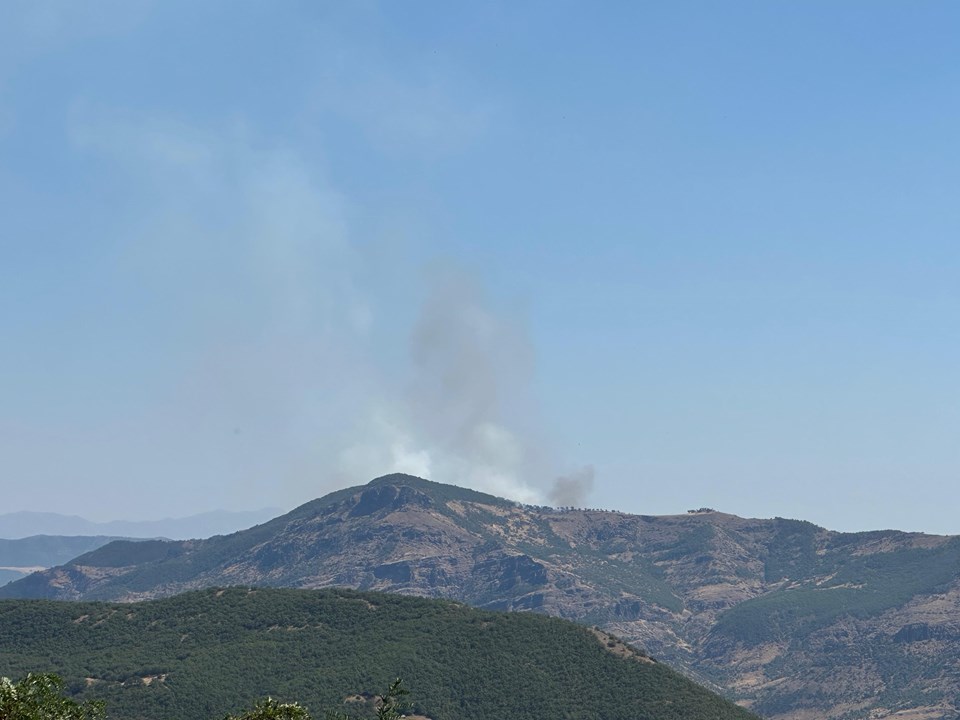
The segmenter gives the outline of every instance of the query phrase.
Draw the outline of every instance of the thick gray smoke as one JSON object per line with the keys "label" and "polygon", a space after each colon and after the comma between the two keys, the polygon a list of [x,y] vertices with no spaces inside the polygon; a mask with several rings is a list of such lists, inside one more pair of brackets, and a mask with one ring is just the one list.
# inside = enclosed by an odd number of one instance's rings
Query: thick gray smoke
{"label": "thick gray smoke", "polygon": [[415,375],[408,399],[417,426],[427,433],[439,451],[452,453],[472,462],[504,470],[516,467],[523,449],[517,446],[519,440],[508,427],[510,415],[515,412],[531,376],[532,365],[529,344],[519,325],[509,322],[490,311],[479,289],[471,278],[460,272],[448,270],[435,279],[411,335],[411,356]]}
{"label": "thick gray smoke", "polygon": [[588,465],[575,472],[565,476],[557,477],[549,494],[549,500],[554,506],[563,507],[583,507],[587,497],[592,490],[594,482],[595,473],[593,465]]}

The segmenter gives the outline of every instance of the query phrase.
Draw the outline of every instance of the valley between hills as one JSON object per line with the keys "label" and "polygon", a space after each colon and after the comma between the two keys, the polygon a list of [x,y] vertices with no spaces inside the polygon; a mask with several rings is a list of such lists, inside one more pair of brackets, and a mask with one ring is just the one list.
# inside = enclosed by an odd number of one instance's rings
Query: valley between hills
{"label": "valley between hills", "polygon": [[310,589],[336,587],[454,600],[488,610],[532,611],[599,628],[621,638],[762,716],[776,720],[871,719],[931,720],[957,717],[960,692],[960,538],[899,532],[835,533],[801,520],[747,519],[706,509],[677,516],[646,516],[607,511],[528,506],[470,490],[404,475],[389,475],[362,486],[337,491],[258,526],[229,535],[191,541],[115,541],[58,566],[0,588],[0,597],[84,601],[141,602],[206,588],[235,585]]}

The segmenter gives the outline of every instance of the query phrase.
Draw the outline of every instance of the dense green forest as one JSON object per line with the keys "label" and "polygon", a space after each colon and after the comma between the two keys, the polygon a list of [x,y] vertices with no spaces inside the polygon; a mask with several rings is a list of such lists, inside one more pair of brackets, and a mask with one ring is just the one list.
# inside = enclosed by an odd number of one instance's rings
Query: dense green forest
{"label": "dense green forest", "polygon": [[105,700],[109,718],[209,720],[242,711],[265,696],[301,703],[318,718],[325,709],[363,715],[373,710],[370,700],[399,675],[412,692],[412,711],[438,720],[541,719],[545,718],[698,720],[748,719],[753,716],[610,637],[568,622],[533,614],[485,612],[452,602],[353,591],[231,588],[199,591],[157,601],[132,604],[76,603],[31,600],[0,601],[0,676],[21,678],[30,672],[53,672],[64,678],[68,692],[76,701]]}

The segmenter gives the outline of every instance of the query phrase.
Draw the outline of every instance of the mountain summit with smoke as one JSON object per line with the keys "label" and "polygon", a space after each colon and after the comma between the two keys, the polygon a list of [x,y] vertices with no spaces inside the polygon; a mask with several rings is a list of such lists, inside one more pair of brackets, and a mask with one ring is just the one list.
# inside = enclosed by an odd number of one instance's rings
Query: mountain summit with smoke
{"label": "mountain summit with smoke", "polygon": [[340,459],[351,479],[387,471],[404,472],[444,479],[524,502],[540,502],[549,494],[581,502],[593,485],[593,468],[589,467],[558,480],[554,489],[546,492],[545,479],[555,472],[536,424],[536,408],[530,387],[534,371],[533,350],[519,313],[496,313],[474,279],[462,271],[446,268],[434,274],[409,337],[409,375],[405,391],[396,395],[392,403],[376,402],[367,429],[367,437],[347,448]]}

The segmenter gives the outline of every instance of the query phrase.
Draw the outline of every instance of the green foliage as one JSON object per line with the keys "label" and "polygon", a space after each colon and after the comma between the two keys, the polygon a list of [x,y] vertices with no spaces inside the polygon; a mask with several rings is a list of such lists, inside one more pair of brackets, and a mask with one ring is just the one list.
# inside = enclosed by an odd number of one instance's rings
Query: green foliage
{"label": "green foliage", "polygon": [[[0,679],[0,720],[105,720],[104,702],[88,702],[81,704],[62,696],[63,680],[54,674],[29,674],[17,684],[4,677]],[[312,720],[305,707],[295,702],[281,702],[269,697],[256,703],[252,709],[239,715],[227,715],[223,720]],[[386,693],[377,698],[376,720],[401,720],[404,716],[402,712],[406,705],[405,696],[409,694],[399,678],[391,683]],[[325,720],[356,720],[350,716],[328,711]]]}
{"label": "green foliage", "polygon": [[402,711],[406,706],[405,696],[410,693],[402,685],[402,680],[398,677],[390,686],[385,694],[381,696],[379,705],[377,711],[377,720],[398,720],[403,717]]}
{"label": "green foliage", "polygon": [[256,703],[253,709],[240,715],[228,715],[224,720],[312,720],[306,709],[297,703],[284,703],[271,698],[267,698]]}
{"label": "green foliage", "polygon": [[57,676],[50,674],[31,674],[16,683],[5,677],[0,678],[0,717],[4,720],[101,720],[104,716],[103,703],[93,702],[79,703],[62,695],[63,683]]}
{"label": "green foliage", "polygon": [[815,538],[822,529],[810,522],[775,518],[776,532],[765,561],[764,572],[766,581],[776,581],[784,578],[795,579],[808,577],[815,574],[822,564],[822,559],[816,554]]}
{"label": "green foliage", "polygon": [[668,545],[657,557],[658,561],[692,558],[709,550],[711,541],[714,537],[716,531],[712,525],[704,523],[696,526],[682,534],[676,541]]}
{"label": "green foliage", "polygon": [[[253,709],[237,716],[229,715],[223,720],[312,720],[306,709],[298,703],[283,703],[272,698],[267,698],[256,703]],[[405,696],[410,693],[402,686],[402,680],[398,678],[391,684],[386,692],[377,698],[377,707],[376,716],[377,720],[400,720],[405,717],[402,712],[406,705]],[[353,716],[327,710],[325,714],[325,720],[356,720]]]}
{"label": "green foliage", "polygon": [[[376,720],[400,720],[405,717],[403,713],[407,706],[406,696],[410,692],[403,687],[401,678],[397,678],[389,687],[386,693],[376,698]],[[353,716],[341,713],[335,713],[327,711],[325,720],[356,720]]]}
{"label": "green foliage", "polygon": [[342,590],[232,589],[191,592],[163,600],[125,605],[42,601],[0,601],[0,673],[18,676],[37,668],[59,672],[77,699],[104,699],[114,716],[144,720],[211,720],[270,696],[277,700],[265,710],[280,712],[280,705],[298,701],[306,711],[320,708],[366,718],[403,709],[386,701],[378,707],[370,700],[399,675],[417,690],[410,712],[448,720],[575,718],[585,720],[742,720],[752,715],[700,687],[661,664],[616,656],[585,627],[536,614],[483,612],[454,602]]}

